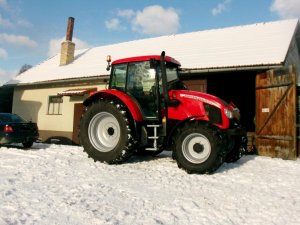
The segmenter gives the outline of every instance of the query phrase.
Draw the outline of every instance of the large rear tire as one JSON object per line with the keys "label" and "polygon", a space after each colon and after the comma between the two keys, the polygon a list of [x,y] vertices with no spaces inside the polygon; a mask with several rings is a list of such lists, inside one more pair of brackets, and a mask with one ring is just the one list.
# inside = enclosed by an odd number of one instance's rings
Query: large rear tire
{"label": "large rear tire", "polygon": [[109,164],[115,164],[123,162],[132,155],[134,146],[128,120],[126,117],[127,112],[125,106],[119,103],[117,104],[112,101],[110,102],[102,101],[98,101],[87,107],[86,111],[83,115],[80,122],[80,139],[85,152],[96,161],[105,162]]}
{"label": "large rear tire", "polygon": [[185,126],[178,130],[178,131],[174,138],[175,147],[173,156],[176,160],[179,168],[185,169],[188,173],[211,173],[218,169],[223,162],[226,149],[226,145],[224,145],[224,141],[221,135],[217,128],[209,124],[198,122],[185,123]]}

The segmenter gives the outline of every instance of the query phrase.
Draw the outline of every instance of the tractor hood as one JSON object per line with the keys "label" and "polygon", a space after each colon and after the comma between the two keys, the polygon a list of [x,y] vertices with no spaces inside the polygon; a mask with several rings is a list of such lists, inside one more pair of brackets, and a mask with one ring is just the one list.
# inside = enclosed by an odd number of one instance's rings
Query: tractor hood
{"label": "tractor hood", "polygon": [[239,120],[240,116],[239,110],[231,103],[229,104],[223,100],[215,96],[208,94],[200,92],[185,90],[173,90],[169,92],[170,100],[175,99],[181,103],[176,107],[169,107],[168,111],[168,115],[170,119],[180,120],[186,118],[193,117],[197,117],[202,119],[200,120],[206,120],[211,122],[217,125],[221,128],[225,128],[229,127],[229,120],[234,119]]}
{"label": "tractor hood", "polygon": [[226,107],[231,108],[233,108],[233,106],[229,104],[225,101],[216,96],[201,92],[192,91],[188,90],[174,90],[174,91],[169,92],[171,100],[172,98],[174,99],[175,98],[182,102],[183,101],[200,101],[214,106],[218,108]]}

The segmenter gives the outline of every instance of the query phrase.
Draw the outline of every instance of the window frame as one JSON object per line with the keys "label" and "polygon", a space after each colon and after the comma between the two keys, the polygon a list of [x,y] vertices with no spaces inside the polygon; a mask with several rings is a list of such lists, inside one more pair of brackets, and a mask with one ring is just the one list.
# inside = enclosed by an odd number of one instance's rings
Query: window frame
{"label": "window frame", "polygon": [[[128,63],[123,63],[121,64],[117,64],[113,66],[109,87],[113,89],[115,89],[120,90],[125,92],[127,84],[126,85],[127,79],[128,67]],[[124,71],[125,73],[125,77],[122,77],[124,74],[123,72],[123,74],[119,73],[121,74],[116,73],[117,69],[122,68],[120,67],[124,67],[125,69]],[[118,86],[116,85],[118,78],[121,82],[122,79],[124,82],[123,86]],[[116,76],[117,75],[119,76]]]}
{"label": "window frame", "polygon": [[[47,115],[62,115],[63,96],[51,95],[52,96],[48,96],[48,100]],[[54,102],[53,99],[56,99]],[[58,107],[55,107],[56,106]]]}

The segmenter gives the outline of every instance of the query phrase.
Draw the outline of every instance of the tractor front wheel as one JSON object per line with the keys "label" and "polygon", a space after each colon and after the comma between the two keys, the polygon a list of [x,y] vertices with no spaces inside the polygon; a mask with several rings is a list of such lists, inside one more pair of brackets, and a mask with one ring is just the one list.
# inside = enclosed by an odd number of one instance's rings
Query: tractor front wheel
{"label": "tractor front wheel", "polygon": [[173,157],[175,158],[179,167],[184,169],[189,173],[211,173],[215,171],[223,163],[224,157],[226,151],[221,134],[218,131],[214,126],[208,124],[197,122],[189,123],[179,130],[174,138],[175,146]]}
{"label": "tractor front wheel", "polygon": [[238,136],[236,137],[232,137],[229,141],[231,148],[229,152],[227,154],[225,158],[225,162],[228,163],[236,162],[238,160],[247,152],[247,136]]}

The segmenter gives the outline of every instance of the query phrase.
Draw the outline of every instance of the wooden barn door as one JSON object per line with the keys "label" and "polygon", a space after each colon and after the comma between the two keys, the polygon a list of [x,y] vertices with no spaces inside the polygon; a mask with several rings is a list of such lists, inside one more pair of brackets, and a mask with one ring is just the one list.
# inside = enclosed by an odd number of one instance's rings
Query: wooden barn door
{"label": "wooden barn door", "polygon": [[291,67],[289,68],[276,70],[272,70],[256,75],[256,114],[255,118],[256,124],[256,145],[259,155],[282,158],[283,159],[296,159],[297,155],[296,137],[296,79],[295,70]]}

